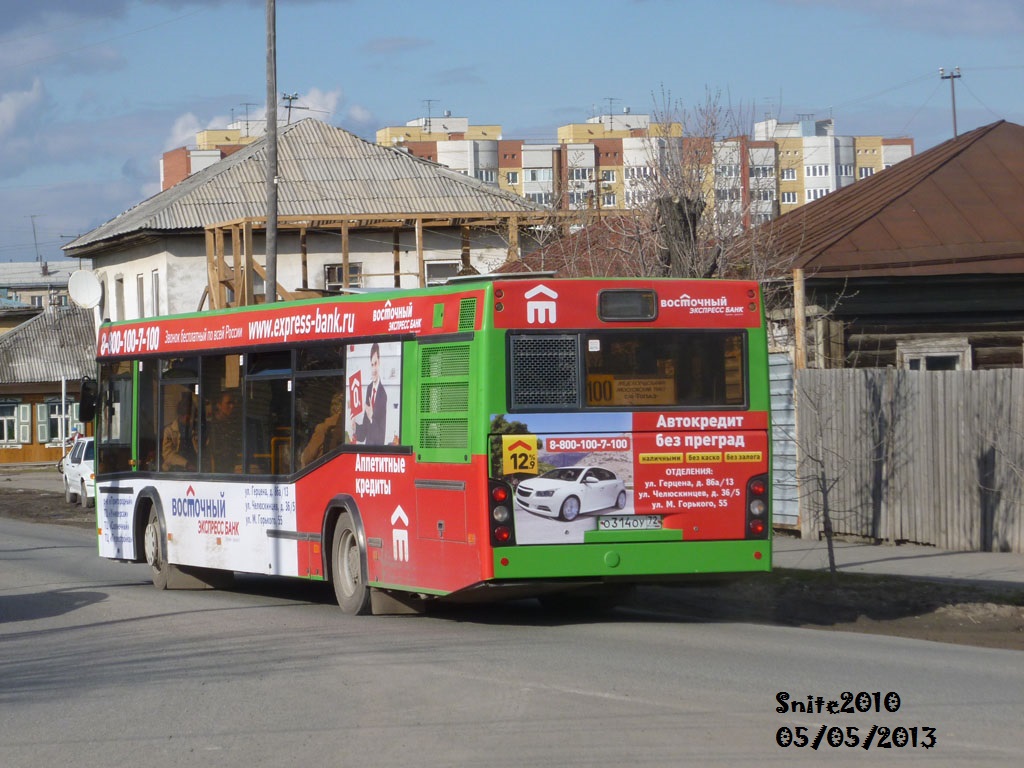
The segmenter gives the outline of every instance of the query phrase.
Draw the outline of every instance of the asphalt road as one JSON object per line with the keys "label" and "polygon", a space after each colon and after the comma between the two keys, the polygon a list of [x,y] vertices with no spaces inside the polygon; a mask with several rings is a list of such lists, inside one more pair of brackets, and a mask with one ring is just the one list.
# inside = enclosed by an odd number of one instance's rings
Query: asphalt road
{"label": "asphalt road", "polygon": [[[529,601],[491,609],[466,609],[425,617],[344,617],[333,603],[329,587],[251,577],[229,592],[156,592],[144,567],[100,560],[88,530],[0,519],[0,765],[9,768],[44,766],[176,765],[275,766],[298,763],[337,766],[617,766],[887,764],[912,760],[927,767],[1017,765],[1024,683],[1020,653],[873,636],[732,623],[706,624],[681,614],[628,611],[564,621]],[[778,692],[842,701],[842,692],[898,692],[901,701],[896,712],[779,714]],[[823,724],[856,746],[828,747],[829,730],[815,751],[810,746]],[[882,728],[919,744],[885,749]],[[807,746],[778,746],[780,727],[800,741],[806,730]],[[861,744],[873,725],[879,726],[868,751]]]}

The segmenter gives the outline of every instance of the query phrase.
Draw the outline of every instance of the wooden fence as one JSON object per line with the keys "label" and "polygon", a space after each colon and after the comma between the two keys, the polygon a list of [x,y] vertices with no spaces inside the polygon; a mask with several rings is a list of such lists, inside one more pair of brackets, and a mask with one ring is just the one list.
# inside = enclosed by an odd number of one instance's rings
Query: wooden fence
{"label": "wooden fence", "polygon": [[[799,370],[795,384],[797,469],[800,501],[800,526],[803,536],[818,536],[827,509],[835,533],[895,542],[915,542],[957,551],[1010,551],[1024,554],[1024,369],[942,372],[903,371],[890,369]],[[787,437],[776,433],[776,442]]]}

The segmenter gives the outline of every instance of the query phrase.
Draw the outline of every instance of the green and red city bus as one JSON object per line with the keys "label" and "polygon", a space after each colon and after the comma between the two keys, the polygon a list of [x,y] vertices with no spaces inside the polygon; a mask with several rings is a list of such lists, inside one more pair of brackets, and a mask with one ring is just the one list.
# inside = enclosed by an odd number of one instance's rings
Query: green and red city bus
{"label": "green and red city bus", "polygon": [[766,332],[761,296],[756,282],[659,279],[555,279],[547,275],[489,276],[421,289],[364,293],[102,324],[98,334],[99,377],[95,384],[98,547],[101,557],[149,564],[156,587],[167,588],[239,572],[331,581],[345,613],[413,611],[432,600],[465,601],[601,591],[704,575],[769,571],[771,562],[769,395]]}

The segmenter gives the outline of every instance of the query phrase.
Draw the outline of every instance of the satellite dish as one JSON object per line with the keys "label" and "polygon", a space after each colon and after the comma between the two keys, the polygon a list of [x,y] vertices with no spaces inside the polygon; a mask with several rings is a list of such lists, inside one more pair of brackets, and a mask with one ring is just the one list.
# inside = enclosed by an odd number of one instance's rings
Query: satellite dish
{"label": "satellite dish", "polygon": [[77,270],[70,275],[68,282],[68,290],[71,300],[80,307],[87,308],[92,308],[98,305],[102,297],[102,287],[99,280],[93,272],[86,270]]}

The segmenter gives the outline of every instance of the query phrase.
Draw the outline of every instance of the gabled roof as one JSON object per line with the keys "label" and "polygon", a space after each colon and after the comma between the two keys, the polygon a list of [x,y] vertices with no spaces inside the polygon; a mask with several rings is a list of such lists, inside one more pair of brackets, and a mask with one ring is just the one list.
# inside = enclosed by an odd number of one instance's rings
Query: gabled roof
{"label": "gabled roof", "polygon": [[62,379],[75,380],[95,374],[96,335],[92,310],[72,306],[53,307],[0,336],[0,384],[31,384],[55,382]]}
{"label": "gabled roof", "polygon": [[66,288],[70,275],[78,268],[66,262],[52,262],[25,261],[0,263],[0,288],[14,288],[27,289],[60,286]]}
{"label": "gabled roof", "polygon": [[[346,131],[311,118],[283,127],[278,134],[278,215],[304,216],[358,214],[466,213],[532,211],[540,209],[521,197],[391,147],[374,145]],[[198,230],[212,224],[266,215],[265,175],[267,140],[261,139],[148,199],[63,247],[69,255],[79,255],[105,243],[130,237]]]}
{"label": "gabled roof", "polygon": [[955,138],[778,218],[770,227],[771,250],[782,258],[794,258],[793,267],[803,268],[808,277],[829,278],[1007,273],[1024,274],[1024,127],[1001,120]]}

